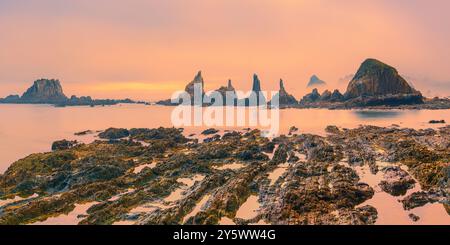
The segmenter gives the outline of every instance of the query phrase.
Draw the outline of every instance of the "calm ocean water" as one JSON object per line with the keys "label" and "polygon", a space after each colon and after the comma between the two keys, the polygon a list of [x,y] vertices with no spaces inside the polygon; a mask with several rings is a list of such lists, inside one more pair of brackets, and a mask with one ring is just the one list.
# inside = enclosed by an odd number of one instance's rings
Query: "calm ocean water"
{"label": "calm ocean water", "polygon": [[[71,107],[59,108],[48,105],[24,105],[0,104],[0,173],[4,172],[11,163],[32,153],[50,151],[51,143],[56,140],[65,139],[75,139],[85,142],[94,140],[94,135],[81,136],[74,136],[75,132],[87,130],[101,130],[111,127],[122,127],[126,128],[139,127],[151,128],[163,126],[172,127],[171,116],[174,107],[154,106],[148,106],[136,104],[122,104],[114,106],[98,107]],[[400,110],[378,111],[331,110],[321,109],[288,109],[280,111],[279,122],[279,133],[287,133],[291,126],[299,127],[299,133],[307,133],[324,134],[324,130],[327,125],[336,125],[340,127],[352,128],[364,124],[383,126],[389,126],[395,124],[405,127],[418,128],[439,127],[443,124],[435,125],[427,124],[430,119],[443,119],[450,122],[450,110]],[[185,127],[185,134],[199,133],[208,126],[200,126],[198,127]],[[220,129],[241,129],[245,126],[225,127],[213,126]]]}

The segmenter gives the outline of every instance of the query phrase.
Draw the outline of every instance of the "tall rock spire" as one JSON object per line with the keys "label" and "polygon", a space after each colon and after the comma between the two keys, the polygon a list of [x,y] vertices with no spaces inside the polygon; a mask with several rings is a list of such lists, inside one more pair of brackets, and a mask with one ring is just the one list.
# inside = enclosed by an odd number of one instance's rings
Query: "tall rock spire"
{"label": "tall rock spire", "polygon": [[[287,92],[284,86],[284,83],[282,79],[280,79],[279,83],[280,89],[279,87],[279,92],[275,95],[269,103],[270,106],[277,106],[276,104],[277,102],[279,107],[290,107],[294,106],[298,104],[298,102],[295,98],[295,97],[288,93]],[[276,102],[275,101],[275,100],[279,100]]]}
{"label": "tall rock spire", "polygon": [[202,76],[202,72],[200,71],[199,70],[197,74],[191,82],[186,85],[185,90],[192,98],[194,95],[195,85],[201,85],[201,91],[199,91],[203,96],[204,92],[204,80]]}
{"label": "tall rock spire", "polygon": [[279,84],[280,87],[279,92],[281,93],[284,92],[282,93],[287,93],[285,89],[283,80],[281,78]]}
{"label": "tall rock spire", "polygon": [[228,80],[227,88],[230,90],[232,89],[233,90],[235,89],[233,88],[231,79]]}
{"label": "tall rock spire", "polygon": [[254,74],[253,77],[253,82],[252,91],[256,92],[260,92],[261,90],[261,86],[260,81],[257,74]]}

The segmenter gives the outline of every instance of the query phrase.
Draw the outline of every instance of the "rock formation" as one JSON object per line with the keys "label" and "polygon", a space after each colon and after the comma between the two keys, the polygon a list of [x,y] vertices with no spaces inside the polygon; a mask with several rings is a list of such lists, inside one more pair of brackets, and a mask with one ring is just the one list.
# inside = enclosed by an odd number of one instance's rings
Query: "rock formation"
{"label": "rock formation", "polygon": [[35,81],[33,85],[22,95],[21,99],[23,102],[34,103],[50,103],[48,104],[64,102],[68,98],[64,95],[62,87],[59,80],[51,79],[42,79]]}
{"label": "rock formation", "polygon": [[18,95],[10,95],[2,99],[0,97],[0,102],[7,103],[16,103],[20,102],[20,96]]}
{"label": "rock formation", "polygon": [[[195,92],[200,92],[203,97],[204,93],[204,79],[203,79],[201,71],[199,71],[192,81],[186,85],[185,90],[191,97],[191,98],[195,98],[194,97]],[[195,91],[196,86],[194,85],[197,85],[197,87],[199,90],[200,91]]]}
{"label": "rock formation", "polygon": [[299,103],[302,104],[306,104],[316,102],[319,100],[321,95],[320,94],[317,89],[318,88],[314,88],[311,93],[310,93],[306,95],[301,99]]}
{"label": "rock formation", "polygon": [[41,79],[36,81],[20,98],[18,95],[10,95],[5,98],[0,98],[0,103],[23,104],[52,104],[59,107],[64,106],[81,106],[110,105],[114,105],[120,103],[137,103],[129,99],[118,100],[112,99],[93,99],[89,96],[84,96],[78,97],[74,95],[69,98],[63,93],[63,89],[59,80],[51,79]]}
{"label": "rock formation", "polygon": [[326,85],[326,82],[325,82],[320,79],[315,75],[313,75],[310,79],[309,84],[308,82],[307,87],[315,87],[322,86]]}
{"label": "rock formation", "polygon": [[339,102],[344,100],[344,96],[341,94],[339,90],[335,89],[332,94],[329,101],[332,102]]}
{"label": "rock formation", "polygon": [[[184,91],[189,95],[191,100],[190,103],[192,105],[202,105],[203,103],[203,99],[205,95],[204,88],[204,79],[203,79],[201,71],[198,71],[197,75],[196,75],[192,81],[187,84]],[[180,105],[182,103],[187,103],[186,101],[182,101],[183,96],[180,96],[178,100],[180,101],[173,103],[171,99],[161,100],[163,101],[159,101],[155,104],[161,105],[165,105],[170,106]],[[202,101],[194,101],[196,98],[194,95],[197,93],[198,99]],[[197,89],[198,91],[195,90]]]}
{"label": "rock formation", "polygon": [[348,99],[355,98],[361,96],[382,96],[389,95],[412,94],[420,95],[420,93],[410,86],[406,80],[399,75],[396,69],[375,59],[368,59],[361,64],[361,65],[355,76],[349,84],[345,96]]}
{"label": "rock formation", "polygon": [[[32,154],[13,163],[0,177],[0,202],[18,196],[24,198],[7,204],[0,204],[0,225],[12,225],[31,224],[69,213],[80,203],[89,204],[88,211],[74,219],[65,219],[79,225],[109,225],[118,222],[141,225],[217,225],[225,216],[236,224],[244,225],[261,222],[274,225],[355,225],[374,224],[378,218],[378,213],[407,215],[411,209],[433,203],[448,208],[448,153],[442,149],[447,149],[450,135],[450,126],[434,129],[419,129],[366,126],[350,129],[343,129],[330,125],[323,136],[297,132],[296,126],[290,129],[291,137],[282,135],[274,138],[263,137],[261,130],[229,131],[220,136],[215,129],[208,129],[212,136],[202,141],[197,138],[186,138],[182,128],[139,128],[127,129],[111,128],[104,131],[99,137],[112,140],[97,140],[87,144],[79,144],[65,140],[55,142],[52,152]],[[413,192],[399,198],[403,207],[381,205],[376,202],[366,203],[375,196],[375,191],[396,195],[406,190]],[[253,217],[243,218],[236,214],[252,194],[257,197],[259,207]],[[360,170],[361,166],[369,172],[370,164],[380,169],[383,165],[381,161],[396,162],[381,170],[384,182],[366,182],[375,176]],[[286,170],[274,179],[271,173],[281,168]],[[411,190],[414,180],[423,190]],[[223,168],[239,162],[240,168]],[[206,201],[197,208],[202,199]],[[306,157],[301,160],[296,155]],[[186,182],[180,178],[192,180]]]}
{"label": "rock formation", "polygon": [[[214,92],[218,92],[222,97],[223,103],[223,105],[236,105],[237,97],[235,89],[232,85],[232,81],[230,80],[228,80],[228,82],[227,86],[222,86]],[[227,95],[231,98],[231,102],[230,100],[228,104],[227,98]],[[214,102],[212,99],[212,103],[214,104]]]}
{"label": "rock formation", "polygon": [[329,90],[325,90],[319,98],[320,101],[329,101],[332,95],[332,94]]}
{"label": "rock formation", "polygon": [[[255,106],[264,105],[266,104],[266,100],[264,95],[262,93],[261,87],[261,83],[259,79],[257,74],[254,74],[253,77],[252,93],[250,96],[250,97],[244,99],[245,101],[245,105],[248,106]],[[255,98],[256,95],[256,100]]]}
{"label": "rock formation", "polygon": [[270,105],[274,104],[271,102],[275,99],[279,100],[278,101],[278,105],[281,107],[288,107],[297,105],[298,103],[294,96],[293,96],[287,92],[284,86],[283,80],[281,79],[280,78],[280,82],[279,87],[280,85],[279,91],[272,99],[268,104]]}

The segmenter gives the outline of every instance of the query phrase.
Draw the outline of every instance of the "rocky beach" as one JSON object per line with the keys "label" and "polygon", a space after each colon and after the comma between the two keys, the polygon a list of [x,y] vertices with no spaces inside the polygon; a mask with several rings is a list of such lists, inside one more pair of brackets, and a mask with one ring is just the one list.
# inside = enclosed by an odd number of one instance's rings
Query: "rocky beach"
{"label": "rocky beach", "polygon": [[[58,141],[54,143],[52,152],[32,154],[12,164],[4,174],[0,175],[0,224],[31,224],[68,216],[74,217],[70,222],[74,224],[223,224],[227,223],[238,224],[376,224],[379,213],[386,212],[375,205],[366,204],[380,192],[396,198],[406,216],[410,216],[411,223],[427,218],[415,213],[421,206],[436,205],[449,213],[450,137],[450,126],[445,126],[435,129],[419,129],[401,128],[394,125],[390,127],[362,126],[351,129],[330,126],[326,128],[326,135],[302,134],[293,129],[290,134],[271,138],[261,136],[261,131],[248,129],[227,131],[208,130],[202,138],[184,136],[182,128],[139,128],[129,129],[111,128],[101,132],[97,140],[87,144],[74,141]],[[379,182],[371,183],[362,176],[361,168],[368,169],[370,175],[381,175]],[[447,215],[441,218],[448,221],[450,214],[443,212]],[[242,211],[242,206],[253,207]]]}

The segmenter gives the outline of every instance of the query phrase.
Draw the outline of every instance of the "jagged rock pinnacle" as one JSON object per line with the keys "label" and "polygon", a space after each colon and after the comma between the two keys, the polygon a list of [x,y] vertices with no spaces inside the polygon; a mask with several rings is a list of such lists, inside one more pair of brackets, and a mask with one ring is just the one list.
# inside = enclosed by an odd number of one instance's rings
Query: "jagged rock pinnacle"
{"label": "jagged rock pinnacle", "polygon": [[285,91],[285,89],[284,84],[282,79],[281,78],[279,84],[280,82],[280,91]]}
{"label": "jagged rock pinnacle", "polygon": [[254,74],[253,77],[253,82],[252,91],[256,92],[260,92],[261,90],[261,86],[260,81],[257,74]]}
{"label": "jagged rock pinnacle", "polygon": [[233,89],[232,82],[230,78],[228,81],[227,88],[229,89]]}

